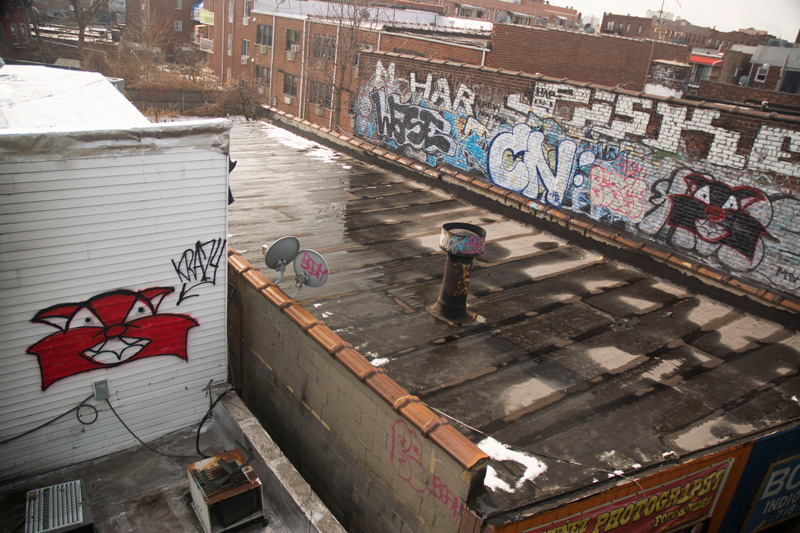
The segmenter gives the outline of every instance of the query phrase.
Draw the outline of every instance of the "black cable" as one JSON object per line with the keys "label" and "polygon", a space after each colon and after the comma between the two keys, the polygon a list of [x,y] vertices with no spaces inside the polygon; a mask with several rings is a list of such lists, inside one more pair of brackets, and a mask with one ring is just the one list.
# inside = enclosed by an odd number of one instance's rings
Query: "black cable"
{"label": "black cable", "polygon": [[234,388],[230,388],[225,391],[215,400],[211,402],[211,387],[208,387],[210,407],[198,425],[196,433],[196,451],[199,456],[205,459],[210,457],[202,452],[200,448],[200,438],[201,430],[204,424],[212,415],[212,411],[216,405],[225,395],[234,390]]}
{"label": "black cable", "polygon": [[[5,444],[23,437],[35,432],[57,421],[75,410],[77,420],[84,425],[89,425],[94,423],[98,418],[98,411],[96,407],[92,405],[87,405],[86,402],[93,398],[95,394],[91,394],[76,406],[37,427],[7,439],[0,441],[0,445]],[[80,418],[80,409],[83,407],[88,407],[94,411],[94,419],[88,423]]]}
{"label": "black cable", "polygon": [[139,438],[125,423],[120,417],[115,410],[107,398],[105,401],[114,415],[130,434],[140,443],[146,448],[154,453],[165,457],[176,458],[183,460],[186,459],[193,458],[193,456],[187,456],[171,454],[164,453],[157,450],[150,446]]}

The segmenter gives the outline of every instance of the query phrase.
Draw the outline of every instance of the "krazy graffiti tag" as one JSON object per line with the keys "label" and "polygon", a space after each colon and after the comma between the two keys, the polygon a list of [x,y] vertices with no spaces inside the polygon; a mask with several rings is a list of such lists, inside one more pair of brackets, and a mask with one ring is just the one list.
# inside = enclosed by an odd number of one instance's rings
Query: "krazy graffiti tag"
{"label": "krazy graffiti tag", "polygon": [[431,153],[438,151],[450,155],[455,154],[455,145],[450,137],[451,125],[440,113],[434,110],[412,104],[402,104],[395,94],[387,95],[381,90],[371,92],[370,96],[375,114],[378,136],[395,141],[401,147],[408,146]]}
{"label": "krazy graffiti tag", "polygon": [[82,302],[58,304],[38,312],[31,322],[50,325],[59,330],[29,347],[26,352],[38,357],[42,378],[42,391],[58,380],[80,373],[117,366],[134,360],[163,355],[175,356],[187,361],[187,338],[189,329],[198,325],[197,321],[187,315],[158,313],[158,309],[163,299],[175,290],[170,287],[155,287],[140,291],[118,290],[102,293]]}
{"label": "krazy graffiti tag", "polygon": [[192,248],[185,250],[178,261],[172,260],[173,268],[183,283],[177,305],[181,304],[183,300],[198,295],[187,295],[192,289],[204,284],[216,285],[216,276],[224,250],[225,240],[220,238],[202,243],[198,240]]}
{"label": "krazy graffiti tag", "polygon": [[464,503],[453,494],[446,485],[437,475],[433,475],[429,482],[428,474],[422,464],[421,441],[419,436],[414,430],[410,429],[404,419],[397,419],[392,426],[392,442],[390,459],[395,472],[411,486],[417,493],[429,492],[450,511],[456,524],[464,507]]}

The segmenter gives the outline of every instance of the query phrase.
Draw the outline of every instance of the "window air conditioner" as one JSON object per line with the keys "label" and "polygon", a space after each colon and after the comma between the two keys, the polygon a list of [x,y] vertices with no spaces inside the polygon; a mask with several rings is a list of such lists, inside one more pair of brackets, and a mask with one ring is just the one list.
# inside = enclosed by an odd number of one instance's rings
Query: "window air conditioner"
{"label": "window air conditioner", "polygon": [[242,25],[244,26],[248,26],[249,24],[249,18],[248,16],[244,16],[242,20]]}
{"label": "window air conditioner", "polygon": [[284,96],[284,103],[287,105],[291,105],[293,100],[291,96]]}
{"label": "window air conditioner", "polygon": [[294,61],[295,59],[295,52],[290,50],[287,50],[286,53],[286,60],[289,61]]}
{"label": "window air conditioner", "polygon": [[241,59],[241,64],[243,65],[247,65],[249,58],[249,56],[242,56]]}
{"label": "window air conditioner", "polygon": [[292,44],[291,47],[291,51],[295,53],[299,52],[299,45],[295,44]]}
{"label": "window air conditioner", "polygon": [[319,105],[315,105],[314,111],[316,116],[323,116],[324,112],[324,108],[323,107]]}
{"label": "window air conditioner", "polygon": [[325,69],[327,65],[327,59],[324,57],[322,57],[317,59],[317,64],[318,68],[323,69]]}
{"label": "window air conditioner", "polygon": [[257,44],[256,46],[259,53],[265,55],[267,54],[267,45],[263,44]]}
{"label": "window air conditioner", "polygon": [[193,508],[202,526],[205,533],[215,533],[222,532],[255,520],[264,518],[261,494],[261,483],[248,463],[252,457],[246,457],[240,448],[236,448],[207,459],[188,465],[187,470]]}

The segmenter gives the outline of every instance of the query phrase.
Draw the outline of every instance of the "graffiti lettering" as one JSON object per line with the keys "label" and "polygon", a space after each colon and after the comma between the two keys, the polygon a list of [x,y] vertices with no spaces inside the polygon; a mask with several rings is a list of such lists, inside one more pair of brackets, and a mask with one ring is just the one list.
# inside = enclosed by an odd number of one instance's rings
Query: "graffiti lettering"
{"label": "graffiti lettering", "polygon": [[409,428],[406,422],[402,419],[397,419],[392,426],[392,443],[390,455],[391,462],[395,472],[417,492],[424,492],[427,485],[427,473],[422,463],[422,453],[421,442],[417,433]]}
{"label": "graffiti lettering", "polygon": [[776,275],[782,277],[784,280],[794,284],[800,282],[800,275],[794,271],[779,266],[777,270]]}
{"label": "graffiti lettering", "polygon": [[303,271],[316,278],[321,281],[328,273],[328,271],[323,263],[317,263],[309,254],[304,252],[301,262],[301,266]]}
{"label": "graffiti lettering", "polygon": [[[544,147],[545,135],[540,131],[533,131],[527,124],[517,124],[510,133],[500,133],[492,142],[489,149],[489,177],[492,182],[533,198],[541,197],[548,204],[559,206],[563,203],[566,190],[578,169],[589,165],[595,161],[594,153],[585,150],[578,156],[578,145],[572,140],[563,140],[558,146],[555,157],[555,172],[551,167]],[[544,194],[539,195],[539,183],[545,189]]]}
{"label": "graffiti lettering", "polygon": [[437,151],[452,155],[455,149],[450,137],[451,124],[447,121],[437,112],[430,109],[410,104],[401,104],[395,94],[385,95],[384,91],[374,91],[371,97],[376,116],[378,135],[393,141],[399,146],[409,145],[414,148],[432,152]]}
{"label": "graffiti lettering", "polygon": [[594,205],[608,208],[612,212],[617,213],[635,221],[641,220],[644,214],[645,195],[647,186],[644,180],[611,172],[599,166],[593,166],[590,172],[590,182],[591,200]]}
{"label": "graffiti lettering", "polygon": [[474,235],[460,235],[448,234],[443,233],[440,238],[440,246],[445,252],[464,256],[469,255],[479,256],[483,254],[485,247],[485,238]]}
{"label": "graffiti lettering", "polygon": [[181,304],[184,300],[195,295],[187,295],[190,291],[199,286],[205,284],[215,285],[217,273],[221,259],[224,255],[225,240],[221,238],[203,243],[198,240],[193,248],[185,250],[178,262],[172,260],[173,268],[183,283],[177,305]]}
{"label": "graffiti lettering", "polygon": [[452,515],[455,524],[459,520],[465,504],[453,494],[448,487],[435,473],[429,481],[428,474],[422,463],[422,451],[420,438],[416,431],[411,430],[404,419],[397,419],[392,426],[392,443],[390,457],[392,465],[396,473],[412,487],[418,493],[428,492],[443,504]]}

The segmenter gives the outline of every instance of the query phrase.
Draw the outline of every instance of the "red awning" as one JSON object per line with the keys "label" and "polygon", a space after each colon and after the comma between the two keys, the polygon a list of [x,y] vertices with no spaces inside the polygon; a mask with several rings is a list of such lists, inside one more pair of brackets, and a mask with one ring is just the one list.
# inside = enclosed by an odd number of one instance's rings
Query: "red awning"
{"label": "red awning", "polygon": [[698,63],[706,65],[721,65],[723,59],[719,58],[696,55],[690,55],[690,63]]}

